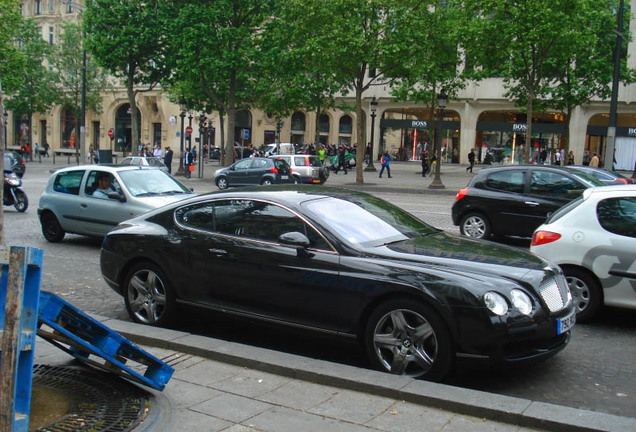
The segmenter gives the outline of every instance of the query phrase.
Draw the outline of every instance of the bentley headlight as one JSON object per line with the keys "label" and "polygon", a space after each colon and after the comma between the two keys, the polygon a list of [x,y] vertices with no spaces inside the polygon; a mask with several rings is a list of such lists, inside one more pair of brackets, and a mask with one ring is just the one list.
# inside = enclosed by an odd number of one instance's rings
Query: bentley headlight
{"label": "bentley headlight", "polygon": [[490,291],[485,294],[483,298],[484,303],[487,308],[493,313],[499,316],[505,315],[508,311],[508,304],[505,298],[501,295],[495,292]]}
{"label": "bentley headlight", "polygon": [[510,294],[512,303],[514,307],[518,309],[523,315],[528,315],[532,312],[533,306],[532,302],[530,298],[527,294],[522,291],[518,289],[513,289]]}

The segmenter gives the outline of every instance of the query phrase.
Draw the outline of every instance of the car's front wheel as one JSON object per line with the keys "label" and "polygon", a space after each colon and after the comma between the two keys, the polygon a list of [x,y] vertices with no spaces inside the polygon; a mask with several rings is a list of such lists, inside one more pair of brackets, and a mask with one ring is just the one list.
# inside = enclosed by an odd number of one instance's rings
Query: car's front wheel
{"label": "car's front wheel", "polygon": [[602,291],[599,283],[593,275],[586,271],[575,267],[564,267],[563,269],[572,295],[573,301],[576,311],[578,322],[587,322],[591,320],[598,311],[602,302]]}
{"label": "car's front wheel", "polygon": [[435,381],[442,379],[451,370],[454,356],[451,335],[441,317],[430,306],[413,300],[401,299],[395,299],[382,304],[371,314],[365,329],[365,347],[370,360],[376,368],[390,373]]}
{"label": "car's front wheel", "polygon": [[228,188],[228,182],[226,177],[218,177],[216,181],[217,188],[218,187],[220,190],[224,190]]}
{"label": "car's front wheel", "polygon": [[176,306],[171,288],[167,279],[162,271],[155,265],[149,262],[141,262],[129,270],[123,285],[123,292],[126,308],[130,317],[136,322],[158,326],[162,326],[170,324],[176,316]]}
{"label": "car's front wheel", "polygon": [[268,186],[273,184],[272,179],[270,178],[266,178],[262,180],[261,185],[263,185]]}
{"label": "car's front wheel", "polygon": [[47,211],[46,213],[42,214],[40,222],[42,227],[42,232],[47,241],[55,243],[62,241],[65,235],[65,232],[59,223],[57,219],[53,213]]}
{"label": "car's front wheel", "polygon": [[468,237],[479,239],[487,239],[491,234],[491,227],[487,218],[483,215],[479,213],[470,213],[463,217],[460,223],[460,230],[462,234]]}

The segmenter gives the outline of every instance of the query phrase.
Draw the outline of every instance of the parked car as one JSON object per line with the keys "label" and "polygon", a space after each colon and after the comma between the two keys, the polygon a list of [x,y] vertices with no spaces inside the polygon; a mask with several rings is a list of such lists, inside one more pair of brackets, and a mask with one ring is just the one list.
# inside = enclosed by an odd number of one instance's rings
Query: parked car
{"label": "parked car", "polygon": [[599,180],[582,173],[555,166],[533,165],[523,166],[509,165],[482,169],[470,181],[467,187],[460,189],[452,209],[453,223],[459,226],[462,234],[469,237],[487,239],[492,235],[530,237],[536,228],[545,221],[548,215],[580,195],[586,188],[604,185]]}
{"label": "parked car", "polygon": [[565,274],[573,296],[578,320],[587,322],[596,314],[602,305],[608,305],[636,309],[636,185],[627,185],[587,189],[582,196],[554,213],[544,224],[537,228],[533,236],[531,251],[559,265]]}
{"label": "parked car", "polygon": [[276,186],[208,194],[159,209],[123,223],[104,238],[100,259],[103,278],[123,298],[130,317],[139,324],[166,325],[178,318],[178,305],[186,305],[361,341],[373,365],[384,372],[439,380],[450,372],[456,359],[479,361],[500,365],[522,364],[550,357],[566,346],[575,315],[566,281],[559,267],[522,249],[447,234],[428,225],[394,205],[364,193],[311,186]]}
{"label": "parked car", "polygon": [[294,154],[296,153],[295,149],[295,145],[291,143],[281,143],[279,144],[272,143],[261,146],[258,151],[263,153],[264,156],[268,157],[274,155],[279,155]]}
{"label": "parked car", "polygon": [[292,168],[292,175],[296,177],[296,183],[322,184],[325,183],[329,176],[329,168],[323,165],[318,156],[299,154],[297,155],[288,155],[272,156],[283,160]]}
{"label": "parked car", "polygon": [[125,158],[121,161],[119,165],[124,166],[141,166],[146,167],[157,168],[162,170],[168,172],[167,166],[157,157],[130,156]]}
{"label": "parked car", "polygon": [[[51,242],[60,242],[67,232],[92,236],[103,236],[120,222],[166,204],[174,202],[194,195],[192,191],[162,170],[137,167],[106,166],[100,165],[83,165],[59,169],[52,174],[40,199],[38,213],[44,237]],[[99,186],[103,178],[104,187]]]}
{"label": "parked car", "polygon": [[216,170],[214,174],[214,181],[218,188],[222,190],[236,186],[267,185],[285,183],[295,183],[296,179],[292,174],[292,170],[284,160],[279,158],[270,158],[254,157],[252,158],[246,158],[238,161],[228,167]]}
{"label": "parked car", "polygon": [[572,170],[573,170],[582,172],[594,177],[602,182],[607,185],[634,184],[636,184],[636,180],[626,177],[621,174],[617,172],[611,172],[606,170],[602,168],[586,166],[569,165],[565,167]]}
{"label": "parked car", "polygon": [[24,175],[26,170],[26,166],[25,162],[20,154],[16,152],[6,151],[4,154],[4,158],[3,162],[5,171],[11,171],[15,173],[18,177],[22,178]]}

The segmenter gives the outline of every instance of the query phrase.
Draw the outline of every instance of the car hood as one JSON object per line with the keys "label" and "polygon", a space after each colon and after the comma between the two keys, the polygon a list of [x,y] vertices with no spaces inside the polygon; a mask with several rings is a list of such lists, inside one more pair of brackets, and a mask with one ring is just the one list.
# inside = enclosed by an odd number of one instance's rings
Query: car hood
{"label": "car hood", "polygon": [[156,208],[192,197],[196,195],[191,193],[187,194],[183,194],[167,195],[157,195],[136,197],[134,198],[137,202],[142,203],[150,209]]}
{"label": "car hood", "polygon": [[384,260],[393,260],[397,266],[414,268],[423,267],[429,268],[434,267],[446,273],[452,273],[473,279],[484,281],[493,277],[504,278],[518,282],[537,286],[545,276],[547,270],[558,271],[555,267],[545,260],[523,249],[490,242],[466,238],[442,232],[431,234],[388,245],[367,249],[368,253]]}

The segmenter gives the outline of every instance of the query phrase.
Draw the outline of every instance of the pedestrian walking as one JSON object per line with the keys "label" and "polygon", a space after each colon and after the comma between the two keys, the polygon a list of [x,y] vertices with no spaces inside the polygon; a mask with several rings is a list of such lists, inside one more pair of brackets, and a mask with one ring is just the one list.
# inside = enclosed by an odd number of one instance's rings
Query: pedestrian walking
{"label": "pedestrian walking", "polygon": [[346,156],[346,152],[344,146],[340,146],[338,153],[338,166],[336,170],[336,174],[340,171],[341,167],[344,171],[344,174],[347,174]]}
{"label": "pedestrian walking", "polygon": [[193,162],[193,156],[190,150],[191,149],[187,149],[185,154],[184,157],[184,162],[185,170],[184,174],[185,178],[191,178],[191,167],[193,168],[194,167]]}
{"label": "pedestrian walking", "polygon": [[582,160],[582,165],[587,166],[589,166],[590,162],[590,154],[588,150],[584,150],[584,154]]}
{"label": "pedestrian walking", "polygon": [[574,153],[571,149],[568,154],[568,160],[567,164],[570,165],[574,165],[575,163],[574,159],[575,159]]}
{"label": "pedestrian walking", "polygon": [[422,177],[425,177],[428,173],[429,167],[428,160],[429,158],[428,151],[424,151],[421,155],[422,175]]}
{"label": "pedestrian walking", "polygon": [[596,153],[593,153],[593,156],[590,161],[589,166],[594,167],[598,167],[600,162],[600,160]]}
{"label": "pedestrian walking", "polygon": [[50,147],[47,141],[44,141],[43,147],[44,149],[44,156],[46,157],[50,157],[49,153],[49,149]]}
{"label": "pedestrian walking", "polygon": [[171,168],[173,155],[173,151],[171,150],[170,146],[166,146],[166,150],[164,156],[164,163],[167,167],[168,173],[171,173]]}
{"label": "pedestrian walking", "polygon": [[390,157],[387,151],[381,157],[381,166],[382,166],[381,170],[379,174],[379,178],[382,178],[382,175],[385,169],[386,169],[388,177],[391,178],[390,167]]}
{"label": "pedestrian walking", "polygon": [[468,160],[470,164],[470,166],[466,168],[466,171],[472,173],[475,161],[475,155],[474,148],[471,148],[470,152],[468,154]]}

